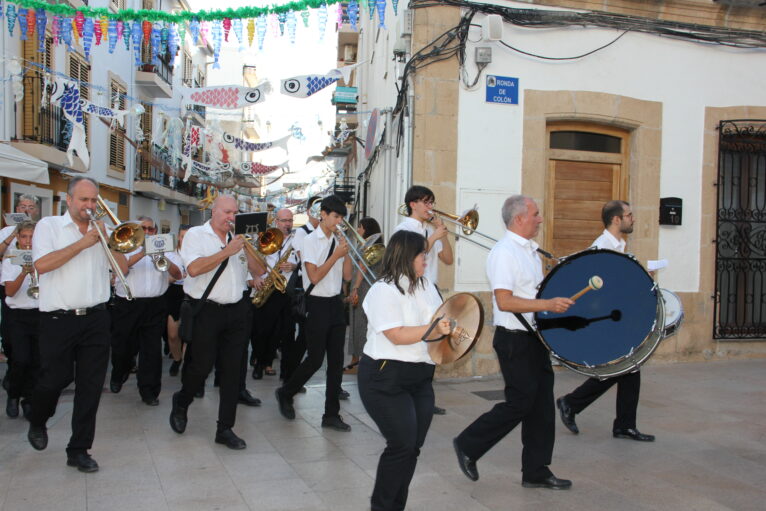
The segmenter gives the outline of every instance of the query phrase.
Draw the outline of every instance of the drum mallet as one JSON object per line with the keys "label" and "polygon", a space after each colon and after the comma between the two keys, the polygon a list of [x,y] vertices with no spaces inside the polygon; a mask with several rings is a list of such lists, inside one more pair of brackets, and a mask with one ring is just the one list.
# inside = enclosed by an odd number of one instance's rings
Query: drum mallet
{"label": "drum mallet", "polygon": [[593,275],[589,280],[588,286],[584,288],[574,295],[569,298],[573,301],[575,301],[581,297],[586,293],[591,290],[596,290],[600,289],[603,285],[603,281],[601,277]]}

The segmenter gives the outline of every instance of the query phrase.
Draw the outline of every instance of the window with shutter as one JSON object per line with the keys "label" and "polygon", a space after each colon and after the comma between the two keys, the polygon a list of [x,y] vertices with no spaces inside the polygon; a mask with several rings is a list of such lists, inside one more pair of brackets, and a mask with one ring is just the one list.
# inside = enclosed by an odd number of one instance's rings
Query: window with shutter
{"label": "window with shutter", "polygon": [[[74,80],[79,81],[80,93],[80,99],[90,100],[89,88],[90,78],[90,65],[81,55],[74,53],[69,53],[69,71],[68,75]],[[91,151],[90,144],[90,134],[89,130],[90,124],[89,114],[83,114],[83,122],[85,127],[86,139],[86,143],[89,151]]]}
{"label": "window with shutter", "polygon": [[[51,143],[54,132],[49,106],[41,107],[44,90],[44,71],[33,68],[27,71],[23,79],[24,95],[22,106],[22,138],[29,140],[33,140],[45,143]],[[23,58],[28,61],[34,62],[50,69],[53,67],[53,44],[52,37],[47,36],[45,40],[45,52],[38,52],[39,44],[36,37],[23,42]]]}
{"label": "window with shutter", "polygon": [[188,52],[184,51],[183,54],[183,81],[184,85],[188,87],[192,87],[193,75],[193,65],[192,60]]}
{"label": "window with shutter", "polygon": [[[109,142],[109,165],[112,169],[123,172],[125,171],[125,128],[117,125],[114,130],[110,133]],[[127,92],[126,88],[121,84],[115,80],[111,80],[110,85],[110,89],[111,107],[121,110],[126,109],[126,103],[125,96]]]}
{"label": "window with shutter", "polygon": [[152,146],[151,142],[152,134],[152,123],[153,109],[152,105],[144,105],[145,109],[144,113],[141,116],[141,124],[144,137],[144,141],[141,145],[142,151],[142,155],[140,158],[139,173],[140,171],[139,179],[143,180],[147,180],[151,179],[151,173],[152,169],[151,162]]}

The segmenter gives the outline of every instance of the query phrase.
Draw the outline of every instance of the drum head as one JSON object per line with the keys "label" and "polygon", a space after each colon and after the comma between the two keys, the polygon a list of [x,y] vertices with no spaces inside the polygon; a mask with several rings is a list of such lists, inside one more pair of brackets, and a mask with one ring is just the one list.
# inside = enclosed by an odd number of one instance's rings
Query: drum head
{"label": "drum head", "polygon": [[678,295],[666,289],[660,289],[661,295],[664,302],[665,310],[664,333],[664,337],[668,337],[674,335],[677,331],[684,317],[684,312],[682,303]]}
{"label": "drum head", "polygon": [[628,372],[644,362],[654,349],[661,336],[664,313],[655,283],[643,267],[630,256],[609,250],[589,250],[572,255],[552,270],[540,286],[537,298],[572,297],[589,286],[589,282],[599,282],[592,277],[600,277],[602,284],[599,289],[591,289],[580,296],[565,314],[545,312],[535,314],[540,336],[553,354],[569,367],[584,374],[604,378]]}
{"label": "drum head", "polygon": [[434,314],[432,321],[442,316],[446,319],[455,320],[455,325],[451,335],[440,341],[428,343],[428,352],[435,364],[444,364],[456,361],[466,354],[474,345],[481,333],[484,313],[482,305],[476,297],[469,293],[459,293],[447,299]]}

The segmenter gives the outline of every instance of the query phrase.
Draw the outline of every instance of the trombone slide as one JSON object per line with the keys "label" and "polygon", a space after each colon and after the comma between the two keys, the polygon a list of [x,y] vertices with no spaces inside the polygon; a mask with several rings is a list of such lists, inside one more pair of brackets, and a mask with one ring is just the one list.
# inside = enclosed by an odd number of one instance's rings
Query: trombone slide
{"label": "trombone slide", "polygon": [[97,231],[101,245],[106,255],[112,270],[119,279],[125,290],[127,300],[133,300],[133,296],[124,274],[119,266],[112,253],[105,235],[101,230],[92,211],[87,209],[88,216],[90,217],[91,227]]}

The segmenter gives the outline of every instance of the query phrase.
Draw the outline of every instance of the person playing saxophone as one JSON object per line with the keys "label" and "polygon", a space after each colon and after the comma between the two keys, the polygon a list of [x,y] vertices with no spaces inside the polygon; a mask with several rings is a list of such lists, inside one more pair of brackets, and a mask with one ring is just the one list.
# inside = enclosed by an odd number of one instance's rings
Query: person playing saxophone
{"label": "person playing saxophone", "polygon": [[[253,378],[261,379],[264,374],[271,376],[277,374],[272,366],[276,355],[277,348],[281,348],[282,360],[289,359],[290,350],[294,349],[295,339],[295,323],[291,311],[291,299],[289,293],[275,289],[274,277],[268,272],[261,276],[254,278],[254,308],[251,341],[254,361]],[[298,259],[292,246],[293,238],[293,213],[284,207],[275,213],[276,226],[284,236],[283,244],[279,250],[265,257],[270,268],[275,268],[284,278],[284,282],[290,282],[297,267]]]}

